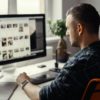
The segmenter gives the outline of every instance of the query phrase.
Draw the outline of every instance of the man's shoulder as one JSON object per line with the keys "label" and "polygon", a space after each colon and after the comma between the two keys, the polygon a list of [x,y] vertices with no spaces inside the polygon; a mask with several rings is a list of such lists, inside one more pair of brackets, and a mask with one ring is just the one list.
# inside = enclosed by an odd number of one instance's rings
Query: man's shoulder
{"label": "man's shoulder", "polygon": [[99,54],[98,50],[95,50],[90,48],[86,48],[86,49],[80,51],[74,56],[69,58],[69,59],[65,65],[64,68],[68,68],[72,69],[70,68],[75,69],[80,69],[80,66],[83,70],[83,68],[93,64],[94,66],[96,63],[100,64],[100,52]]}

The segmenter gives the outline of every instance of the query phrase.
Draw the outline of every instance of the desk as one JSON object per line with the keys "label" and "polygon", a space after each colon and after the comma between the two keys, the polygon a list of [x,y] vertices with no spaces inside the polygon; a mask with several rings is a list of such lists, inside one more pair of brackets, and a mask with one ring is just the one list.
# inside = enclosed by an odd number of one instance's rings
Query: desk
{"label": "desk", "polygon": [[[13,74],[13,78],[12,75],[9,73],[5,73],[9,75],[7,77],[7,75],[2,79],[0,81],[2,82],[6,82],[10,81],[11,82],[15,82],[16,78],[20,73],[25,72],[30,76],[32,75],[32,76],[39,73],[47,71],[52,68],[54,68],[55,60],[52,60],[48,61],[36,64],[32,65],[25,66],[20,68],[17,68],[15,72]],[[18,87],[14,93],[11,99],[9,100],[30,100],[26,95],[23,90],[19,87]],[[59,68],[62,68],[64,64],[65,63],[59,63]],[[41,65],[45,65],[48,67],[40,68],[37,67]],[[50,83],[49,81],[48,83],[46,83],[39,85],[41,87]],[[10,79],[7,79],[8,78]]]}
{"label": "desk", "polygon": [[[19,85],[18,87],[12,96],[10,100],[30,100],[28,97],[20,87]],[[42,87],[47,85],[51,83],[49,82],[41,84],[40,83],[39,87]]]}

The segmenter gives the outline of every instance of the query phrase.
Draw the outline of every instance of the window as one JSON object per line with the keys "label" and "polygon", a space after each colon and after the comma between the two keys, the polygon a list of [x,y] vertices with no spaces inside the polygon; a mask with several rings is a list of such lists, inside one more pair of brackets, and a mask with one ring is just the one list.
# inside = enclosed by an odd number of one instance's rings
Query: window
{"label": "window", "polygon": [[44,13],[45,11],[44,7],[45,9],[44,4],[45,0],[17,0],[17,13],[20,14],[27,14],[40,13]]}
{"label": "window", "polygon": [[0,14],[8,14],[8,0],[0,0]]}

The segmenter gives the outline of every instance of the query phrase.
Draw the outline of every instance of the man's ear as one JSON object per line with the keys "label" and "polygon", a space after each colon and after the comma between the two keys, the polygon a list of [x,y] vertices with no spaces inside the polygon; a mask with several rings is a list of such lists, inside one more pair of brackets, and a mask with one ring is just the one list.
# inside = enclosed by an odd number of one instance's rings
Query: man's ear
{"label": "man's ear", "polygon": [[77,26],[77,31],[80,37],[81,34],[82,36],[83,30],[83,25],[80,23],[78,23]]}

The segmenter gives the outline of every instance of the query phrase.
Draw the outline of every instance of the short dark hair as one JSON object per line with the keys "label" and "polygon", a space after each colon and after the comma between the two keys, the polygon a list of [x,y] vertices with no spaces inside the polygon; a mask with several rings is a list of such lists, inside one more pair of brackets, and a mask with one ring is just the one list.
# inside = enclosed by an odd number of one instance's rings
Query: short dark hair
{"label": "short dark hair", "polygon": [[78,5],[74,7],[72,7],[72,8],[68,10],[67,14],[71,14],[73,17],[74,19],[75,17],[75,20],[81,21],[85,26],[88,32],[90,33],[94,33],[98,34],[99,32],[100,18],[99,14],[95,8],[90,4],[83,3]]}

